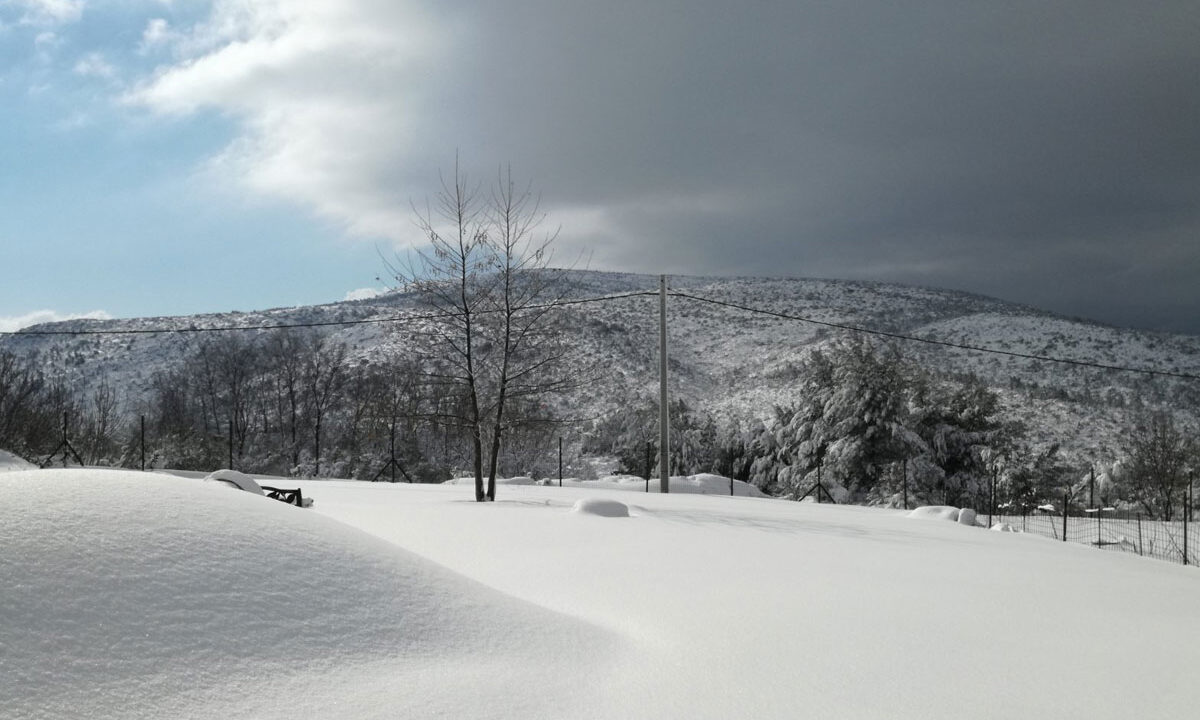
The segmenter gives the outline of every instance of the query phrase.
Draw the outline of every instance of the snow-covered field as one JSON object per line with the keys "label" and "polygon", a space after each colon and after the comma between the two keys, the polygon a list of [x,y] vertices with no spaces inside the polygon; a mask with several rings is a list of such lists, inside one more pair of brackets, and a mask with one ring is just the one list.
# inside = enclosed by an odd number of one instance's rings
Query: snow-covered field
{"label": "snow-covered field", "polygon": [[198,479],[120,471],[40,470],[0,473],[0,718],[378,718],[421,717],[528,718],[960,718],[1192,718],[1200,714],[1200,573],[1191,568],[893,511],[714,495],[620,492],[621,483],[501,486],[495,504],[477,504],[463,485],[417,486],[330,481],[298,483],[317,505],[305,510]]}

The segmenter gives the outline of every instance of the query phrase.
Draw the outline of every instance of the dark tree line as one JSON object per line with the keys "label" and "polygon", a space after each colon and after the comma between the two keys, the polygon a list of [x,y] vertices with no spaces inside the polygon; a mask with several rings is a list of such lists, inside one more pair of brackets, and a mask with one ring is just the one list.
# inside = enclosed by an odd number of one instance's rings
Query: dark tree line
{"label": "dark tree line", "polygon": [[[1004,512],[1023,513],[1049,503],[1060,507],[1064,497],[1078,505],[1094,468],[1070,459],[1059,446],[1039,444],[1018,425],[999,421],[999,395],[974,377],[936,377],[903,356],[897,348],[851,338],[814,353],[788,371],[803,400],[775,409],[768,420],[725,419],[721,421],[678,400],[671,405],[671,470],[673,474],[715,473],[752,483],[769,494],[797,498],[812,493],[818,481],[840,501],[898,506],[907,498],[909,505],[944,504],[987,508],[993,499]],[[1191,473],[1200,462],[1192,435],[1168,414],[1142,414],[1112,455],[1119,460],[1107,472],[1103,500],[1165,519],[1178,514]],[[616,456],[620,474],[657,474],[658,403],[648,396],[627,401],[622,410],[595,424],[585,440],[585,452]]]}
{"label": "dark tree line", "polygon": [[[471,437],[453,418],[463,413],[464,398],[441,384],[427,362],[412,356],[382,360],[352,359],[346,346],[328,336],[287,329],[259,334],[233,332],[204,338],[183,361],[155,372],[143,397],[126,397],[103,378],[89,393],[80,394],[60,380],[48,380],[35,359],[0,352],[0,447],[41,463],[61,442],[65,417],[70,441],[85,464],[139,467],[142,459],[142,421],[144,417],[146,466],[209,471],[230,464],[243,471],[268,474],[439,482],[468,469],[462,466]],[[541,405],[512,402],[510,440],[496,457],[499,471],[514,474],[529,472],[547,453],[555,428],[549,409]]]}
{"label": "dark tree line", "polygon": [[72,446],[85,463],[105,463],[120,454],[119,439],[126,420],[117,390],[103,378],[88,395],[80,395],[59,379],[49,379],[42,371],[37,357],[23,357],[7,352],[0,352],[0,447],[29,458],[42,459],[58,448],[63,438],[64,423],[71,432]]}
{"label": "dark tree line", "polygon": [[[468,429],[455,421],[470,400],[445,385],[429,360],[413,355],[382,360],[352,359],[346,345],[319,334],[280,330],[259,337],[231,334],[208,341],[184,365],[157,374],[147,404],[147,423],[155,466],[211,468],[226,465],[231,451],[234,467],[252,472],[414,481],[441,481],[466,470],[462,463],[472,439]],[[516,434],[512,453],[497,458],[506,472],[523,472],[521,446],[533,434],[542,445],[549,442],[534,430]],[[516,419],[531,419],[528,409],[516,404],[512,410]]]}

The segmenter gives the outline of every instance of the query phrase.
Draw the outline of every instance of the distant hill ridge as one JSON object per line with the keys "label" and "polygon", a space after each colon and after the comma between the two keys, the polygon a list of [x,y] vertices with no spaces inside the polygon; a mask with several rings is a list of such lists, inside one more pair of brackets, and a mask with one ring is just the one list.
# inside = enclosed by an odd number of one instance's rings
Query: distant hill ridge
{"label": "distant hill ridge", "polygon": [[[1117,328],[965,292],[875,282],[779,278],[670,276],[670,288],[683,293],[819,321],[1028,354],[1200,374],[1200,337]],[[899,341],[904,355],[937,373],[950,376],[975,375],[1001,393],[1007,417],[1024,420],[1048,442],[1060,442],[1080,453],[1099,452],[1114,443],[1133,412],[1145,406],[1192,412],[1200,402],[1200,383],[957,350]],[[668,301],[672,392],[695,406],[723,415],[767,417],[774,406],[794,400],[796,367],[813,350],[836,340],[843,333],[827,327],[674,297]],[[600,382],[567,401],[593,415],[612,411],[633,398],[652,395],[657,382],[657,298],[633,297],[565,308],[558,327],[582,353],[607,370]],[[0,335],[0,350],[38,356],[44,370],[84,392],[105,377],[133,401],[146,391],[155,370],[188,356],[211,334],[156,334],[60,336]],[[372,298],[301,307],[170,317],[67,321],[36,326],[36,330],[146,330],[343,322],[389,318],[422,312],[411,294],[395,291]],[[367,362],[385,352],[407,352],[418,339],[415,324],[382,322],[313,328],[350,347],[349,362]],[[569,271],[567,297],[582,298],[641,291],[657,292],[658,276],[591,271]]]}

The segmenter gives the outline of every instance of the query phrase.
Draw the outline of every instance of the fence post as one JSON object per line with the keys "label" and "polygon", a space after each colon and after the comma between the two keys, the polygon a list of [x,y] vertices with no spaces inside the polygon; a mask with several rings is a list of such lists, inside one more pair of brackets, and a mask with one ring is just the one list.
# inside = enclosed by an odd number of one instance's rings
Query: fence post
{"label": "fence post", "polygon": [[1192,495],[1192,474],[1189,470],[1188,477],[1188,484],[1185,493],[1185,504],[1183,516],[1183,563],[1186,567],[1189,563],[1189,544],[1188,546],[1189,538],[1189,518],[1191,513]]}
{"label": "fence post", "polygon": [[140,444],[141,466],[141,471],[145,472],[145,417],[144,414],[140,416]]}
{"label": "fence post", "polygon": [[1067,538],[1067,523],[1069,503],[1069,491],[1064,491],[1063,527],[1063,541],[1066,542]]}
{"label": "fence post", "polygon": [[816,494],[816,501],[819,505],[821,502],[821,495],[820,490],[823,489],[822,476],[822,461],[818,459],[817,470],[817,486],[818,490]]}
{"label": "fence post", "polygon": [[990,529],[993,525],[993,516],[995,509],[995,468],[993,467],[990,479],[989,480],[989,499],[988,526]]}
{"label": "fence post", "polygon": [[904,509],[909,510],[908,493],[907,459],[907,457],[904,457],[902,467],[903,494],[904,504]]}
{"label": "fence post", "polygon": [[559,487],[562,487],[563,473],[562,437],[558,437],[558,473]]}
{"label": "fence post", "polygon": [[649,441],[646,442],[646,456],[645,485],[645,492],[649,493],[649,483],[651,471],[651,445]]}
{"label": "fence post", "polygon": [[1138,539],[1138,552],[1139,556],[1143,555],[1142,523],[1141,522],[1141,514],[1140,511],[1137,515]]}

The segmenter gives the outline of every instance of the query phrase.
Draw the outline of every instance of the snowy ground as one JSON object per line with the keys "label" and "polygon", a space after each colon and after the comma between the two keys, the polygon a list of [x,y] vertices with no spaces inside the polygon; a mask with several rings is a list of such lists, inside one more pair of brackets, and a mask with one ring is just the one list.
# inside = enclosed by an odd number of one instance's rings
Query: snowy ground
{"label": "snowy ground", "polygon": [[334,481],[298,483],[317,505],[304,510],[200,480],[130,472],[62,470],[0,473],[0,718],[93,718],[698,717],[857,718],[1196,717],[1199,710],[1200,571],[1141,558],[889,511],[726,496],[621,492],[582,482],[573,487],[505,485],[496,504],[474,504],[468,487],[389,485]]}

